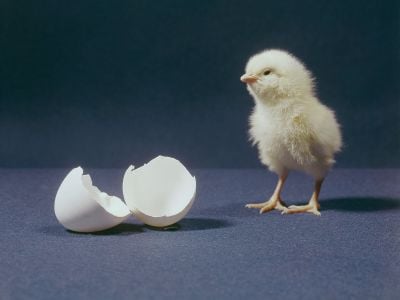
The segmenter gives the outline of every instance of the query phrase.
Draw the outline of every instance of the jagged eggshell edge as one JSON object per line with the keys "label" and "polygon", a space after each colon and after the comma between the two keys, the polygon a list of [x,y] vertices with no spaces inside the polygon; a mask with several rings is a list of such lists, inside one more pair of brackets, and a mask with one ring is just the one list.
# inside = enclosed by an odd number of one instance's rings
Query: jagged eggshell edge
{"label": "jagged eggshell edge", "polygon": [[[123,201],[117,197],[108,195],[100,191],[93,185],[89,175],[83,175],[83,170],[80,166],[71,170],[61,183],[56,195],[54,205],[54,209],[57,220],[67,229],[78,232],[94,232],[109,229],[119,224],[129,217],[130,211]],[[115,207],[120,212],[116,213]]]}
{"label": "jagged eggshell edge", "polygon": [[[128,167],[125,173],[123,180],[123,193],[125,201],[134,216],[142,222],[148,225],[156,227],[165,227],[173,224],[178,222],[185,217],[191,208],[193,204],[196,197],[196,178],[190,175],[190,173],[184,165],[178,160],[170,157],[159,156],[154,159],[148,163],[137,169],[135,169],[132,165]],[[151,167],[151,162],[158,159],[171,159],[175,161],[183,167],[191,178],[192,188],[192,193],[187,202],[186,206],[181,209],[178,213],[171,215],[153,216],[140,210],[140,208],[135,205],[135,200],[132,196],[130,190],[134,188],[128,188],[131,184],[131,179],[134,175],[136,171],[142,168],[146,168]]]}

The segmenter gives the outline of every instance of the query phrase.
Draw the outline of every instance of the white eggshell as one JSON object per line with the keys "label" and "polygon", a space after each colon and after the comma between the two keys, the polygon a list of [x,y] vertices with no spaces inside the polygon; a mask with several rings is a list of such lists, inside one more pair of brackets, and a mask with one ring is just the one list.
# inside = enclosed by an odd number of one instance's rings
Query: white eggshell
{"label": "white eggshell", "polygon": [[159,156],[143,166],[137,169],[131,166],[126,170],[123,181],[123,193],[126,204],[134,215],[145,224],[157,227],[164,227],[175,223],[182,219],[189,211],[195,199],[196,185],[196,180],[183,165],[180,161],[170,157]]}
{"label": "white eggshell", "polygon": [[55,214],[59,222],[66,228],[73,231],[82,232],[92,232],[109,229],[121,223],[130,215],[130,211],[123,201],[117,197],[109,195],[100,191],[97,187],[92,185],[92,181],[89,175],[83,175],[83,171],[81,167],[77,167],[70,171],[61,184],[56,195],[54,206]]}

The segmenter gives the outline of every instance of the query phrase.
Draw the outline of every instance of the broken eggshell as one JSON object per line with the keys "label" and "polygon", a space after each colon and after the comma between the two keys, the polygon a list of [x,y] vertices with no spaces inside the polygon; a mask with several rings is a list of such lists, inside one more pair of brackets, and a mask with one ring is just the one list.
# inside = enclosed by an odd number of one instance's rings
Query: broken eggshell
{"label": "broken eggshell", "polygon": [[126,170],[123,181],[123,193],[126,204],[134,215],[141,221],[146,224],[157,227],[165,227],[180,221],[189,211],[195,199],[196,187],[196,180],[189,172],[180,161],[170,157],[159,156],[143,166],[137,169],[131,166]]}
{"label": "broken eggshell", "polygon": [[108,194],[100,191],[97,187],[92,185],[92,181],[90,175],[83,175],[83,170],[80,166],[70,171],[61,184],[56,195],[54,206],[55,214],[59,222],[67,229],[78,232],[94,232],[109,229],[121,223],[130,215],[130,211],[123,201],[117,197],[108,195]]}

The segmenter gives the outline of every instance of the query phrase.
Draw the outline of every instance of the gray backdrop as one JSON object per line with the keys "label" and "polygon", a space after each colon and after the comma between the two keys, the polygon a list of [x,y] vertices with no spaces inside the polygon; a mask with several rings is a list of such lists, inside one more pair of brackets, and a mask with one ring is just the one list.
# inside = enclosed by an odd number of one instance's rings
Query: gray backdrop
{"label": "gray backdrop", "polygon": [[158,154],[175,156],[191,167],[260,167],[256,152],[247,141],[247,119],[252,107],[252,100],[239,80],[248,57],[262,49],[275,47],[289,50],[304,61],[317,78],[319,95],[324,102],[335,110],[343,127],[345,147],[337,159],[340,167],[400,167],[399,74],[399,7],[396,1],[187,1],[180,0],[160,1],[97,1],[2,1],[0,5],[1,23],[0,46],[0,167],[71,167],[79,164],[86,167],[127,167],[131,162],[140,165]]}

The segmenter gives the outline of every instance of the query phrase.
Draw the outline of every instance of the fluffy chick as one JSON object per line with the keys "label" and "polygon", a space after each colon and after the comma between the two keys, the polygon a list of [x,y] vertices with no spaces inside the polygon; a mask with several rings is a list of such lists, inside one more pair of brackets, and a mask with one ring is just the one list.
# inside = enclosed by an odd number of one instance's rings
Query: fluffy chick
{"label": "fluffy chick", "polygon": [[[260,213],[276,209],[280,210],[285,213],[309,212],[320,216],[318,199],[322,183],[329,170],[334,162],[334,154],[340,150],[342,143],[341,133],[333,111],[318,101],[314,91],[314,83],[311,74],[300,61],[287,52],[279,50],[265,50],[249,59],[244,74],[240,79],[247,84],[247,88],[254,100],[255,106],[250,118],[250,133],[251,139],[258,148],[260,161],[272,171],[278,174],[279,178],[276,188],[269,200],[263,203],[249,204],[245,207],[260,209]],[[282,188],[290,170],[302,171],[312,176],[315,181],[314,191],[307,205],[286,207],[280,196]]]}

